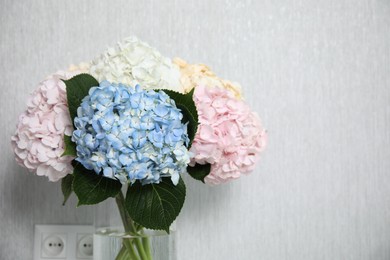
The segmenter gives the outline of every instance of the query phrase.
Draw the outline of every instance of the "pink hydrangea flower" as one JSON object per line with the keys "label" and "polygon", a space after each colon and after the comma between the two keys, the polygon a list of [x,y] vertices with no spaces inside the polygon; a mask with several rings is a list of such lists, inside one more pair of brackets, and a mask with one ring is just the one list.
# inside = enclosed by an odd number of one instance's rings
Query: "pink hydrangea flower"
{"label": "pink hydrangea flower", "polygon": [[195,87],[194,99],[198,112],[200,125],[190,151],[194,154],[190,165],[211,163],[211,173],[205,178],[205,182],[209,184],[220,184],[239,177],[243,173],[248,173],[253,170],[260,153],[264,148],[266,144],[266,134],[262,127],[259,119],[256,113],[252,112],[249,107],[244,101],[236,99],[233,94],[228,90],[216,87],[212,88],[201,86]]}
{"label": "pink hydrangea flower", "polygon": [[16,160],[19,164],[25,167],[30,171],[34,172],[38,175],[48,177],[50,181],[57,181],[73,171],[71,162],[74,158],[70,156],[65,156],[61,157],[64,151],[64,134],[71,136],[73,128],[68,109],[65,84],[60,79],[68,79],[81,72],[76,71],[70,72],[59,71],[40,83],[38,87],[30,96],[27,103],[27,110],[20,115],[19,120],[15,134],[11,137],[11,141]]}

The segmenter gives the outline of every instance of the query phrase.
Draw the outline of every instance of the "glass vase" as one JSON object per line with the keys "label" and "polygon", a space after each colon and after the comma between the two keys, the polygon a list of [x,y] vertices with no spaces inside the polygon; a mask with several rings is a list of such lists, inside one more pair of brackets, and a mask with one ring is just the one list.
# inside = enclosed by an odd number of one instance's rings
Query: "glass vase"
{"label": "glass vase", "polygon": [[134,234],[124,231],[122,227],[110,227],[106,228],[101,228],[97,229],[94,235],[94,260],[108,260],[112,259],[119,260],[173,260],[171,253],[172,249],[172,242],[171,238],[172,234],[168,235],[165,231],[143,230],[141,234]]}
{"label": "glass vase", "polygon": [[94,260],[175,260],[174,255],[174,229],[171,225],[170,234],[166,233],[165,231],[151,230],[146,229],[131,220],[124,208],[124,198],[122,192],[114,199],[110,199],[93,206],[95,207],[94,222],[95,228],[93,252]]}

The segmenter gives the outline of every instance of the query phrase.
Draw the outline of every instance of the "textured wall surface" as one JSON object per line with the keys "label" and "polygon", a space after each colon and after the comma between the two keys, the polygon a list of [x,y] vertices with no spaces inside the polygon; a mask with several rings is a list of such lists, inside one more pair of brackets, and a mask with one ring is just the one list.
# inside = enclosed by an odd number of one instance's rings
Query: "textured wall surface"
{"label": "textured wall surface", "polygon": [[299,0],[269,0],[127,1],[76,1],[27,1],[1,0],[0,5],[0,114],[1,122],[0,143],[0,260],[31,259],[33,248],[33,224],[93,224],[94,212],[91,207],[75,208],[75,197],[65,208],[60,205],[62,198],[59,183],[49,183],[47,179],[31,175],[14,163],[8,139],[14,131],[18,114],[24,109],[27,96],[45,76],[72,63],[91,59],[108,46],[125,37],[134,34],[154,46],[167,56],[177,55],[191,62],[203,62],[209,64],[221,76],[240,82],[243,86],[247,102],[260,114],[269,132],[269,146],[256,170],[252,175],[222,186],[209,187],[186,178],[188,191],[186,203],[177,223],[176,242],[177,260],[205,259],[239,260],[243,259],[288,260],[383,260],[390,259],[390,5],[389,0],[327,0],[321,1]]}

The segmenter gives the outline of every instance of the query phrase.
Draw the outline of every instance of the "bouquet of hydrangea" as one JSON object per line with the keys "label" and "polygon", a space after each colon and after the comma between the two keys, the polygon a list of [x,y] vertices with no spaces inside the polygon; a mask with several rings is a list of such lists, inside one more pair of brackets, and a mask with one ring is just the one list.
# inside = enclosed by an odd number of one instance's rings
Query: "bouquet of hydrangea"
{"label": "bouquet of hydrangea", "polygon": [[148,238],[142,236],[144,229],[164,230],[169,233],[169,227],[179,214],[184,203],[186,191],[182,176],[188,174],[194,178],[211,185],[227,182],[252,171],[266,142],[266,134],[256,113],[252,112],[242,98],[240,85],[219,78],[204,64],[189,64],[178,58],[170,60],[145,43],[133,37],[109,49],[91,62],[71,66],[67,71],[59,71],[42,81],[28,99],[27,110],[20,115],[16,131],[12,138],[12,146],[18,163],[40,176],[47,176],[52,182],[61,180],[65,203],[73,191],[77,195],[79,205],[90,205],[99,203],[111,197],[116,200],[125,231],[141,237],[125,240],[117,259],[152,259]]}

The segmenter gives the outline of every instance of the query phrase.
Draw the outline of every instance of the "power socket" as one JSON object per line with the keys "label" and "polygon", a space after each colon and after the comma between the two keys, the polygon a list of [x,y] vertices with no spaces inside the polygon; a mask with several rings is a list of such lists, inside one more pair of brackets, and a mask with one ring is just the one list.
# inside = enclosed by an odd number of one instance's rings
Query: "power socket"
{"label": "power socket", "polygon": [[93,238],[92,234],[78,234],[77,239],[77,248],[76,255],[78,258],[79,259],[89,259],[93,257]]}
{"label": "power socket", "polygon": [[34,250],[34,260],[78,260],[93,259],[93,240],[94,226],[64,225],[35,225]]}
{"label": "power socket", "polygon": [[41,237],[41,257],[46,259],[51,258],[62,259],[66,259],[66,244],[65,244],[67,240],[66,234],[54,233],[56,234],[43,233]]}

